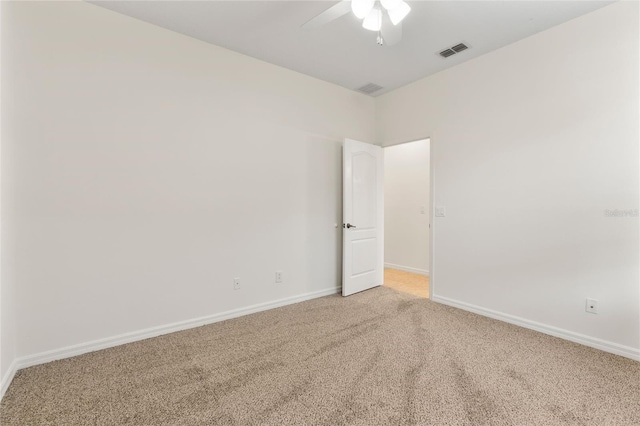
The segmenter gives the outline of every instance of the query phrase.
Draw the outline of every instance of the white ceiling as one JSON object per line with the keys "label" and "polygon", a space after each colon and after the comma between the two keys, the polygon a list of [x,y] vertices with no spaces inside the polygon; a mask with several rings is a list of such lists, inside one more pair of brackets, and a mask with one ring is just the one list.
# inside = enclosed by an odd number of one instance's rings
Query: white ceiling
{"label": "white ceiling", "polygon": [[[373,95],[378,95],[506,45],[609,4],[611,1],[427,1],[406,0],[413,9],[403,23],[403,39],[395,46],[377,46],[375,33],[363,29],[360,22],[350,13],[316,30],[303,30],[301,25],[337,2],[333,1],[182,1],[92,1],[92,3],[171,30],[351,89],[356,89],[368,83],[376,83],[384,88]],[[444,60],[437,53],[460,42],[466,43],[471,48]]]}

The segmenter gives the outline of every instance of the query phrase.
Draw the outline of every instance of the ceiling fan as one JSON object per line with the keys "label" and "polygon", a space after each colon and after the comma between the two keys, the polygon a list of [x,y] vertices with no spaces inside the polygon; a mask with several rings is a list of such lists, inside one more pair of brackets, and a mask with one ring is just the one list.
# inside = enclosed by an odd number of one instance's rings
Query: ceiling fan
{"label": "ceiling fan", "polygon": [[343,0],[313,18],[302,25],[302,28],[310,30],[319,28],[336,19],[345,15],[351,11],[359,19],[363,19],[362,27],[368,30],[377,32],[377,42],[380,46],[385,44],[390,46],[399,42],[402,37],[402,21],[412,8],[403,0]]}

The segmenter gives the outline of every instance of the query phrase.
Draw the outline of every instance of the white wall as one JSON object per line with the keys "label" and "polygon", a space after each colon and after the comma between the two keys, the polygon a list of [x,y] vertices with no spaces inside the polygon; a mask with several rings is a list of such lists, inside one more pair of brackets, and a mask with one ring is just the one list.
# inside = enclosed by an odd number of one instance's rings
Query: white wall
{"label": "white wall", "polygon": [[6,128],[2,112],[5,107],[6,91],[6,84],[2,66],[5,61],[5,16],[4,12],[5,2],[1,2],[0,7],[0,39],[2,47],[2,54],[0,58],[0,89],[3,101],[0,110],[0,172],[0,236],[0,249],[2,253],[0,265],[0,398],[2,397],[12,379],[15,372],[15,361],[17,352],[16,337],[17,330],[16,313],[15,281],[10,268],[5,267],[10,259],[6,259],[7,248],[13,245],[13,232],[6,226],[8,217],[6,208],[7,204],[13,197],[13,193],[9,189],[10,182],[5,174],[13,168],[7,163],[6,158],[10,151],[6,143]]}
{"label": "white wall", "polygon": [[[12,170],[1,170],[11,183],[2,193],[17,192],[5,207],[11,216],[8,223],[16,235],[15,247],[3,247],[6,262],[13,262],[19,306],[17,356],[26,357],[70,346],[291,297],[335,291],[341,282],[341,229],[333,226],[341,221],[341,138],[373,141],[374,100],[369,97],[129,18],[90,4],[78,2],[26,3],[5,5],[8,61],[3,66],[6,101],[3,121],[11,123],[2,142],[9,147],[2,162],[12,164]],[[284,271],[284,284],[274,284],[275,270]],[[233,277],[241,277],[241,290],[233,291]]]}
{"label": "white wall", "polygon": [[[640,359],[640,319],[638,217],[611,218],[604,215],[605,209],[639,209],[638,162],[639,121],[638,2],[619,2],[377,98],[377,139],[386,145],[431,136],[435,189],[435,205],[447,206],[447,218],[435,218],[433,283],[435,300],[461,306]],[[585,313],[586,297],[600,300],[599,315]]]}
{"label": "white wall", "polygon": [[428,275],[429,263],[429,187],[430,183],[429,168],[429,140],[425,139],[384,148],[385,163],[384,167],[385,227],[385,266],[417,273]]}

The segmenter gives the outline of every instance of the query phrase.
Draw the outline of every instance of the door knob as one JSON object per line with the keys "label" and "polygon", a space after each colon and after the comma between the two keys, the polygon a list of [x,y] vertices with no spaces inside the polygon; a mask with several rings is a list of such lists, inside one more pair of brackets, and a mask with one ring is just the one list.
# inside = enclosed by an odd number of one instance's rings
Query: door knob
{"label": "door knob", "polygon": [[351,223],[347,223],[346,226],[347,229],[352,228],[356,228],[356,226],[354,225],[349,224]]}

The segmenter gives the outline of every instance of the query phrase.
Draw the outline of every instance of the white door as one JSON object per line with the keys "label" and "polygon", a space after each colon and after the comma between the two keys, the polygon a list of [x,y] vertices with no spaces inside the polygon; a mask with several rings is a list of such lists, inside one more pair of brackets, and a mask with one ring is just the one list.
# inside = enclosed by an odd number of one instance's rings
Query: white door
{"label": "white door", "polygon": [[346,139],[343,146],[343,274],[342,295],[347,296],[383,284],[384,265],[383,196],[383,151],[382,147]]}

